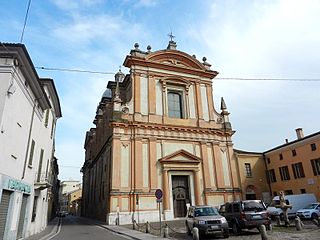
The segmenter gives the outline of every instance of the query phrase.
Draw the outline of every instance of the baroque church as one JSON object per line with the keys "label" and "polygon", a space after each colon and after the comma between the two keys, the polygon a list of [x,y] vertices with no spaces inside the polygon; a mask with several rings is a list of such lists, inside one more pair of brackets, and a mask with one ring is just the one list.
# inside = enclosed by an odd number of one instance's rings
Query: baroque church
{"label": "baroque church", "polygon": [[200,62],[196,57],[176,49],[176,42],[171,40],[165,50],[152,51],[150,46],[143,52],[136,43],[122,64],[129,69],[129,74],[125,75],[120,70],[115,76],[115,81],[109,81],[107,87],[98,105],[94,121],[95,127],[87,131],[85,139],[85,161],[82,168],[83,184],[82,215],[98,219],[111,224],[125,224],[137,219],[141,222],[148,221],[157,221],[159,217],[159,210],[155,195],[156,189],[161,189],[163,193],[160,211],[164,220],[169,220],[181,217],[186,217],[187,205],[208,205],[219,206],[225,202],[241,199],[241,189],[234,152],[231,138],[234,132],[231,127],[226,106],[222,98],[219,112],[214,108],[213,93],[213,80],[218,74],[204,58]]}

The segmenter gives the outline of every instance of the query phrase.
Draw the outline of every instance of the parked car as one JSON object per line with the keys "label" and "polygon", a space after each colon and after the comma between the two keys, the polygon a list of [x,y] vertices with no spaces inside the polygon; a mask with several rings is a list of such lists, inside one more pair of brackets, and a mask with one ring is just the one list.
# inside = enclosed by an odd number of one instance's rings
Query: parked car
{"label": "parked car", "polygon": [[199,230],[199,235],[220,234],[221,234],[226,238],[230,237],[229,236],[229,231],[228,224],[225,218],[226,217],[221,216],[216,208],[209,206],[190,206],[188,210],[186,222],[186,226],[188,234],[191,235],[192,229],[196,226]]}
{"label": "parked car", "polygon": [[264,202],[260,200],[243,200],[245,201],[240,201],[228,202],[224,205],[221,206],[219,211],[221,215],[222,215],[226,218],[229,225],[234,233],[240,233],[242,229],[248,229],[259,228],[259,226],[264,224],[268,231],[270,228],[271,220],[268,216]]}
{"label": "parked car", "polygon": [[318,219],[320,216],[320,203],[318,202],[316,203],[314,203],[310,204],[303,208],[298,210],[297,212],[297,216],[301,217],[299,218],[310,219]]}
{"label": "parked car", "polygon": [[[298,210],[303,208],[307,205],[316,202],[317,200],[314,194],[299,194],[297,195],[285,195],[285,200],[287,205],[292,205],[292,207],[288,209],[288,216],[289,218],[293,218],[295,217]],[[268,213],[269,213],[271,218],[276,218],[274,217],[279,216],[282,220],[283,218],[283,212],[280,208],[276,208],[276,206],[281,204],[280,203],[279,196],[275,196],[272,201],[270,205],[267,209]]]}

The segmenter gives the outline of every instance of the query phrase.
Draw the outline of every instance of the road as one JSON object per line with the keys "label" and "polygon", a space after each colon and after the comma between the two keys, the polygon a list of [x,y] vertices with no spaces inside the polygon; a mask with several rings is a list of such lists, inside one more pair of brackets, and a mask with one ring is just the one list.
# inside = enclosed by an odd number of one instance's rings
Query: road
{"label": "road", "polygon": [[57,232],[54,236],[50,236],[49,240],[89,240],[87,239],[94,240],[126,240],[131,238],[121,236],[106,229],[100,226],[92,224],[88,219],[78,217],[74,216],[68,216],[63,218],[62,219],[62,223]]}

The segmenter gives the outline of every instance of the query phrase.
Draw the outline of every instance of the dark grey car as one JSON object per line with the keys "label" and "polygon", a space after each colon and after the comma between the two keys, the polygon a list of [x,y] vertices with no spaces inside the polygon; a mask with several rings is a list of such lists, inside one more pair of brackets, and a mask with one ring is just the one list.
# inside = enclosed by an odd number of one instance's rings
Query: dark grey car
{"label": "dark grey car", "polygon": [[271,229],[270,228],[271,221],[266,210],[265,204],[260,200],[246,200],[242,201],[228,202],[221,207],[219,211],[221,215],[223,215],[227,220],[229,225],[232,229],[234,233],[239,233],[243,229],[250,229],[257,228],[261,225],[265,225],[267,230]]}
{"label": "dark grey car", "polygon": [[187,231],[190,236],[191,233],[193,228],[196,227],[199,229],[199,234],[201,235],[216,234],[222,234],[225,238],[229,238],[229,233],[228,224],[225,218],[226,217],[221,216],[216,208],[209,206],[190,206],[188,210],[187,218],[186,221],[186,225]]}

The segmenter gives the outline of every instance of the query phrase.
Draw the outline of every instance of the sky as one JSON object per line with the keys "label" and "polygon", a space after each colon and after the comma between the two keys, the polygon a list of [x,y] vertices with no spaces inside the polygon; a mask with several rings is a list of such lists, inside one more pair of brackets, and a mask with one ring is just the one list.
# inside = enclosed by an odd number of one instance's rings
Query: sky
{"label": "sky", "polygon": [[[286,138],[292,141],[296,139],[295,129],[302,127],[305,136],[319,131],[320,81],[310,81],[310,79],[320,79],[320,0],[205,0],[199,1],[179,0],[32,0],[22,41],[25,44],[40,77],[53,78],[59,95],[63,117],[58,120],[56,132],[56,156],[58,160],[61,180],[82,180],[80,169],[84,161],[84,147],[85,134],[93,125],[96,108],[109,81],[114,80],[114,76],[136,42],[142,51],[150,44],[153,51],[165,49],[169,40],[168,33],[173,32],[178,49],[191,55],[195,54],[199,61],[205,56],[220,78],[257,78],[300,79],[304,81],[263,80],[265,81],[213,79],[213,94],[216,111],[220,112],[220,98],[224,97],[230,116],[232,127],[236,131],[233,137],[234,148],[248,151],[263,152],[284,143]],[[0,42],[20,43],[27,8],[29,0],[2,0],[0,8]],[[96,74],[42,70],[41,67],[50,68],[62,68],[106,72],[112,74]],[[123,72],[128,73],[128,69],[121,67]]]}

